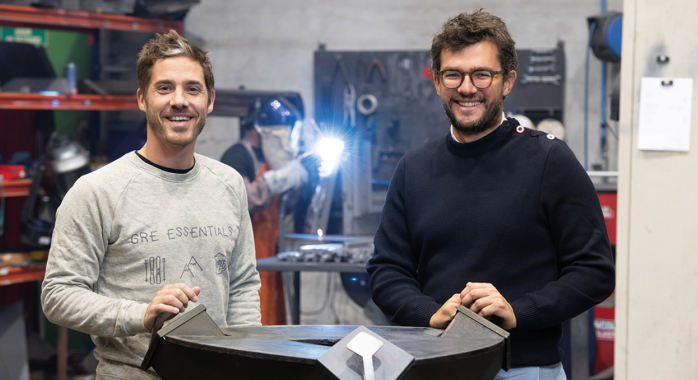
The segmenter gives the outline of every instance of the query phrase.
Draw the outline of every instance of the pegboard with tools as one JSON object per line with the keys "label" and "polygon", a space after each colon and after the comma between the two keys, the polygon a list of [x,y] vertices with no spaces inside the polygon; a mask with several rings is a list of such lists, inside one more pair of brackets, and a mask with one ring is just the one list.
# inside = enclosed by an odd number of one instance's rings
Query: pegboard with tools
{"label": "pegboard with tools", "polygon": [[517,51],[519,66],[517,70],[517,80],[512,91],[505,101],[504,110],[506,114],[521,114],[528,117],[533,123],[538,124],[541,120],[550,118],[563,122],[565,79],[566,66],[563,42],[559,42],[555,48],[549,49],[521,49]]}
{"label": "pegboard with tools", "polygon": [[320,50],[315,52],[314,73],[315,107],[315,118],[321,128],[343,131],[353,138],[371,142],[372,180],[379,183],[389,181],[399,160],[407,150],[446,135],[450,124],[444,112],[440,98],[436,93],[430,70],[430,57],[427,51],[336,52]]}
{"label": "pegboard with tools", "polygon": [[[321,48],[314,54],[314,70],[315,118],[321,128],[338,130],[353,138],[369,142],[371,151],[371,179],[374,184],[389,181],[399,160],[406,151],[446,135],[449,130],[450,122],[445,114],[441,100],[436,92],[431,71],[431,59],[428,51],[328,51]],[[556,47],[549,49],[517,49],[519,60],[517,84],[504,102],[504,113],[509,114],[523,114],[536,123],[546,117],[562,121],[564,104],[565,64],[564,45],[560,42]]]}

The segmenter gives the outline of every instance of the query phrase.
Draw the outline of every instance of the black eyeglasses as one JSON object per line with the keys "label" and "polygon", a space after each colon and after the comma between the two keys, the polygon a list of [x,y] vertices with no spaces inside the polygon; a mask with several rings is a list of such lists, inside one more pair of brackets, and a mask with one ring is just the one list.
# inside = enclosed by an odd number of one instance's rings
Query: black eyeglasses
{"label": "black eyeglasses", "polygon": [[458,70],[447,70],[439,71],[436,73],[440,78],[445,87],[453,89],[461,86],[466,75],[470,76],[471,83],[477,88],[483,89],[488,87],[491,85],[493,77],[498,74],[502,74],[506,71],[495,71],[481,69],[470,72],[465,72]]}

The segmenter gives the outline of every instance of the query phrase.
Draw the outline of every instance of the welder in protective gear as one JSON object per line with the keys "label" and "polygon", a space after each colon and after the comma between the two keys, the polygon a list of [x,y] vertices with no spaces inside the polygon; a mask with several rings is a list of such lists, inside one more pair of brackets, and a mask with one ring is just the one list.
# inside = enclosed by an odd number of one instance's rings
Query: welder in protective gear
{"label": "welder in protective gear", "polygon": [[[241,120],[241,140],[226,151],[221,160],[238,171],[243,177],[247,192],[248,206],[253,226],[256,254],[257,259],[275,256],[279,231],[279,209],[280,193],[300,188],[308,179],[308,172],[296,155],[302,120],[300,112],[284,98],[279,98],[258,107],[251,116]],[[260,273],[262,284],[260,292],[260,301],[263,325],[271,325],[286,324],[282,283],[280,273],[266,271]]]}

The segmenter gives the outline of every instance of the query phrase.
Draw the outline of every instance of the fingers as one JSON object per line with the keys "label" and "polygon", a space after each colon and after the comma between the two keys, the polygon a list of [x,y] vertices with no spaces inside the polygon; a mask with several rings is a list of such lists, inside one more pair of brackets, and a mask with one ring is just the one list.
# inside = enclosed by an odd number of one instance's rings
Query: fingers
{"label": "fingers", "polygon": [[155,299],[164,303],[179,308],[181,312],[187,307],[189,301],[198,302],[198,295],[200,292],[200,287],[189,288],[186,284],[181,283],[179,284],[167,285],[157,293]]}
{"label": "fingers", "polygon": [[492,294],[500,294],[497,290],[492,284],[486,283],[475,283],[469,282],[460,294],[461,300],[461,304],[469,309],[473,302],[481,298],[486,297]]}
{"label": "fingers", "polygon": [[467,284],[460,294],[461,304],[483,317],[489,319],[493,316],[501,317],[502,321],[502,328],[509,329],[516,327],[516,318],[511,306],[493,285],[488,283],[472,283]]}
{"label": "fingers", "polygon": [[147,314],[150,313],[155,315],[155,317],[163,313],[170,313],[174,315],[178,314],[181,310],[179,308],[164,304],[155,304],[151,303],[148,308],[147,313]]}
{"label": "fingers", "polygon": [[430,322],[430,326],[436,328],[443,328],[447,327],[451,320],[455,317],[457,310],[460,305],[460,294],[454,294],[450,299],[446,301],[442,307],[431,317]]}
{"label": "fingers", "polygon": [[189,301],[198,302],[198,295],[202,289],[198,287],[191,288],[187,285],[183,283],[167,285],[157,292],[155,296],[148,306],[144,319],[144,323],[145,327],[151,330],[157,317],[163,313],[171,313],[175,315],[185,311]]}

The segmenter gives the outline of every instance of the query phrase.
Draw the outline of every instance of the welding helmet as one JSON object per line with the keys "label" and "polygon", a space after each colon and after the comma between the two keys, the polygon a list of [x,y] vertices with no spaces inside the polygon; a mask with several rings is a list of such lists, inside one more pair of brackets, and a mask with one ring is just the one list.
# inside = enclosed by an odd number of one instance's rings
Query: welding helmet
{"label": "welding helmet", "polygon": [[[46,147],[46,151],[41,160],[35,172],[29,194],[22,209],[20,228],[21,228],[21,240],[23,244],[31,248],[46,249],[50,246],[51,237],[55,221],[55,213],[63,198],[79,177],[91,171],[89,154],[82,146],[66,137],[53,133]],[[37,217],[33,216],[37,199],[39,200]],[[39,195],[39,185],[44,189],[44,195]]]}
{"label": "welding helmet", "polygon": [[261,137],[262,143],[262,151],[266,162],[270,164],[273,170],[277,170],[283,167],[297,155],[299,148],[299,143],[303,120],[302,113],[283,97],[279,97],[269,102],[259,106],[254,117],[254,127]]}

